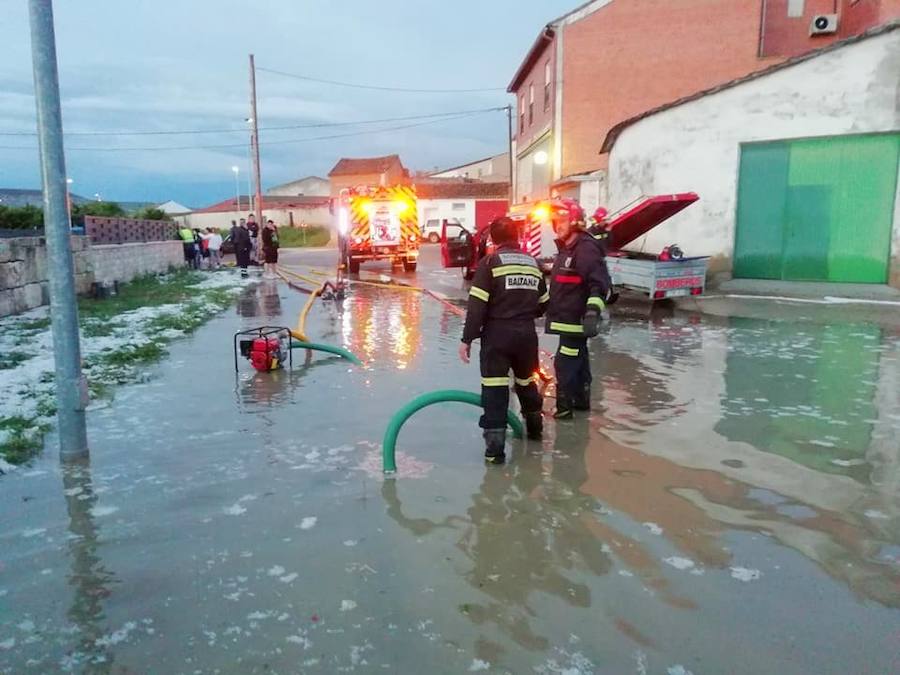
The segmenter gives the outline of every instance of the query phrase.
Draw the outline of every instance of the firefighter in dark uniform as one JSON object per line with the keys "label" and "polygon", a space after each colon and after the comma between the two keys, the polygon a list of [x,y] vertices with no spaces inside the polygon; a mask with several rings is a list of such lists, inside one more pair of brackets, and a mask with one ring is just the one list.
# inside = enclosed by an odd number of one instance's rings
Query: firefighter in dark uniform
{"label": "firefighter in dark uniform", "polygon": [[554,360],[557,384],[557,408],[554,416],[558,419],[570,419],[574,410],[588,410],[590,406],[590,390],[592,378],[586,340],[598,334],[603,311],[610,293],[611,284],[602,249],[594,238],[585,231],[585,213],[577,202],[568,198],[551,203],[551,216],[559,250],[551,273],[549,305],[547,309],[546,332],[560,336],[560,343]]}
{"label": "firefighter in dark uniform", "polygon": [[472,341],[481,338],[480,358],[483,414],[480,421],[486,445],[485,458],[489,463],[503,463],[509,400],[509,370],[513,371],[516,392],[520,402],[529,439],[540,439],[543,428],[541,408],[543,401],[537,386],[537,373],[539,369],[538,348],[535,319],[542,315],[549,299],[544,278],[534,258],[522,252],[518,245],[518,224],[510,218],[502,217],[491,222],[489,234],[497,250],[479,261],[470,292],[465,326],[459,353],[463,363],[469,363]]}

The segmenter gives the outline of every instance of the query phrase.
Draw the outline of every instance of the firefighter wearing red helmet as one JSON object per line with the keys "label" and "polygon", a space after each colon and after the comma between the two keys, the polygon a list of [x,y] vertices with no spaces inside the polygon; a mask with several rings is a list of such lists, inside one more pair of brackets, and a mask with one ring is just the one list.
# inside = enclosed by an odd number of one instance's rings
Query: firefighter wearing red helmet
{"label": "firefighter wearing red helmet", "polygon": [[609,231],[608,228],[608,222],[609,212],[605,207],[599,206],[594,212],[587,227],[587,231],[600,246],[604,256],[606,255],[607,251]]}
{"label": "firefighter wearing red helmet", "polygon": [[590,408],[590,390],[592,378],[586,340],[598,334],[601,315],[611,288],[611,284],[603,253],[592,236],[585,231],[585,212],[575,200],[563,199],[551,203],[551,218],[559,249],[551,274],[550,285],[550,300],[546,314],[546,332],[561,336],[554,363],[557,383],[557,406],[555,415],[556,419],[570,419],[574,410],[586,410]]}

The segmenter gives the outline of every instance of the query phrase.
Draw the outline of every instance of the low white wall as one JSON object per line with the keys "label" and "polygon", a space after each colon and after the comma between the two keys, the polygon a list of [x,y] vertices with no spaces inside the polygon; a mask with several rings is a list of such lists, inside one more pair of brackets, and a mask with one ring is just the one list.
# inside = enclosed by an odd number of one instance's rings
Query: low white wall
{"label": "low white wall", "polygon": [[[900,130],[900,29],[843,47],[759,78],[645,118],[625,129],[617,140],[610,155],[609,182],[609,206],[616,210],[639,196],[693,191],[699,193],[701,200],[634,243],[632,248],[655,252],[676,241],[690,255],[713,255],[712,271],[730,271],[734,245],[740,143],[747,142]],[[900,283],[900,219],[895,218],[892,282]]]}
{"label": "low white wall", "polygon": [[164,241],[160,242],[129,243],[91,246],[90,257],[94,281],[106,283],[116,282],[127,282],[143,275],[164,272],[184,265],[183,244],[179,241]]}

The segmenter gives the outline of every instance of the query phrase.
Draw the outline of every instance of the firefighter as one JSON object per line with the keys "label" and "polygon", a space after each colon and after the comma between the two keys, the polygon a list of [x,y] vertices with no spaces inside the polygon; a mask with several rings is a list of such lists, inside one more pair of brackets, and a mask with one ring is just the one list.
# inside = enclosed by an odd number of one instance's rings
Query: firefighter
{"label": "firefighter", "polygon": [[472,341],[481,338],[480,359],[483,413],[480,422],[486,446],[485,458],[488,463],[501,464],[505,461],[505,443],[509,397],[509,370],[513,371],[516,392],[520,402],[529,439],[540,439],[543,431],[542,410],[543,401],[537,386],[537,373],[539,369],[538,348],[535,319],[542,315],[549,299],[544,279],[535,258],[522,252],[518,245],[518,224],[510,218],[500,216],[490,224],[490,236],[496,248],[495,252],[481,259],[476,270],[468,301],[468,309],[459,354],[462,362],[469,363]]}
{"label": "firefighter", "polygon": [[547,309],[546,332],[561,336],[554,363],[557,383],[557,405],[554,417],[558,419],[569,419],[573,417],[573,410],[588,410],[590,406],[590,388],[592,379],[586,340],[598,334],[601,315],[606,306],[605,300],[610,294],[611,283],[602,251],[593,237],[585,231],[585,213],[575,200],[561,199],[551,205],[551,218],[559,249],[551,274],[550,301]]}
{"label": "firefighter", "polygon": [[591,223],[587,229],[588,232],[600,246],[604,256],[606,256],[608,248],[608,239],[609,235],[608,222],[609,211],[604,207],[600,206],[595,211],[591,219]]}

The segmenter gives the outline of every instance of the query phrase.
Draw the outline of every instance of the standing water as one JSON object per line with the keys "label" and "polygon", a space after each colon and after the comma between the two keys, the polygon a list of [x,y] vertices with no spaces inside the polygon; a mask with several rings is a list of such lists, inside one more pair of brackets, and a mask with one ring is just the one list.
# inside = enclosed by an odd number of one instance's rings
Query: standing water
{"label": "standing water", "polygon": [[389,417],[421,392],[444,388],[477,389],[477,368],[462,368],[455,356],[462,320],[420,294],[357,286],[343,304],[327,303],[312,313],[308,331],[318,341],[347,346],[367,363],[363,368],[320,354],[295,353],[294,372],[232,372],[231,335],[253,325],[293,325],[305,297],[277,284],[246,288],[234,310],[173,347],[170,358],[90,414],[91,462],[59,468],[51,453],[0,481],[0,672],[332,673],[336,672],[443,673],[887,673],[900,671],[900,338],[871,324],[723,319],[697,314],[616,318],[593,344],[594,411],[569,423],[549,424],[544,442],[514,441],[507,466],[484,466],[476,409],[456,404],[426,408],[405,424],[398,443],[399,476],[384,481],[380,471],[380,440]]}

